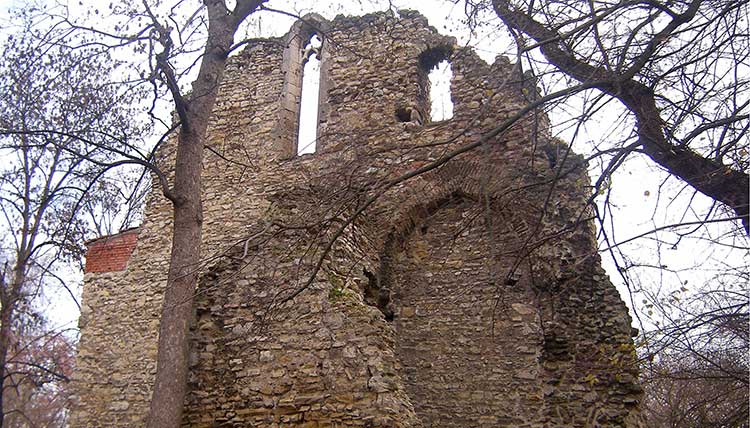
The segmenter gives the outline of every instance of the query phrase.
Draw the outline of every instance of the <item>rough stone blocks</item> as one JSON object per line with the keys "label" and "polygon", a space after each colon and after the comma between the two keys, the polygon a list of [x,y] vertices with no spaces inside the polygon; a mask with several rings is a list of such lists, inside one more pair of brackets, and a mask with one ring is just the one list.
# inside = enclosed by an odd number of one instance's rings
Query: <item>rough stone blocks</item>
{"label": "rough stone blocks", "polygon": [[[438,33],[417,13],[405,11],[325,20],[313,14],[294,26],[286,37],[256,42],[231,59],[206,140],[211,149],[204,163],[204,262],[196,294],[189,385],[184,424],[192,427],[369,426],[408,427],[638,427],[638,389],[627,309],[600,267],[588,206],[588,181],[582,160],[549,135],[543,112],[518,113],[537,91],[505,57],[490,64]],[[151,195],[135,248],[125,270],[105,272],[91,268],[86,275],[73,426],[141,426],[146,415],[154,371],[159,316],[166,277],[171,227],[170,204],[155,192]],[[317,152],[295,157],[303,49],[314,33],[322,39]],[[445,58],[452,64],[453,119],[430,123],[428,71]],[[168,144],[160,154],[167,169],[175,146]],[[90,263],[99,249],[91,247]]]}

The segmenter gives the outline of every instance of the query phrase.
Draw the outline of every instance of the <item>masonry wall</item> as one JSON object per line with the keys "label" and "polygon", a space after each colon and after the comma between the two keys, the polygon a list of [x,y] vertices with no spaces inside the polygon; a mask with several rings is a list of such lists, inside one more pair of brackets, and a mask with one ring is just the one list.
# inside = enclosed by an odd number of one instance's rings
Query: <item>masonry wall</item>
{"label": "masonry wall", "polygon": [[[490,138],[487,133],[517,112],[535,87],[514,74],[510,61],[499,57],[492,66],[438,33],[417,13],[403,11],[398,17],[387,14],[337,18],[330,22],[309,15],[313,27],[298,23],[287,37],[256,43],[231,60],[209,131],[209,152],[204,163],[204,265],[196,297],[185,427],[330,426],[448,427],[469,426],[637,426],[640,391],[635,381],[629,318],[625,307],[600,267],[587,210],[585,164],[546,134],[546,117],[531,113]],[[171,225],[169,204],[155,192],[151,195],[136,247],[124,272],[87,272],[85,280],[73,426],[141,426],[147,412],[155,363],[158,316],[166,277]],[[298,50],[316,30],[322,33],[323,84],[317,153],[295,157],[297,99],[289,88],[299,81]],[[427,67],[448,56],[452,62],[454,119],[429,124]],[[452,151],[483,138],[484,144],[442,165],[426,168]],[[404,182],[398,178],[420,167],[426,171]],[[161,155],[168,166],[173,147],[167,146]]]}

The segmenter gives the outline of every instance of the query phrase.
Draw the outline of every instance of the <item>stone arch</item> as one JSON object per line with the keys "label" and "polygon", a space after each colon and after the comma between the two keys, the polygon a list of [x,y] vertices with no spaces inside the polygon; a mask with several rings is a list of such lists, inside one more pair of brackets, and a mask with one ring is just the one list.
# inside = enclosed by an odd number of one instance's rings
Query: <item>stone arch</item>
{"label": "stone arch", "polygon": [[[398,198],[404,202],[393,217],[394,221],[383,241],[377,285],[381,308],[396,332],[396,355],[404,368],[403,380],[417,414],[424,422],[437,420],[434,426],[517,426],[546,420],[555,426],[585,426],[595,419],[598,426],[626,426],[625,420],[638,402],[640,391],[636,383],[634,359],[630,339],[630,320],[621,299],[601,268],[591,225],[578,222],[572,213],[585,206],[585,193],[560,181],[551,191],[533,185],[543,177],[528,175],[514,166],[500,167],[487,159],[457,159],[401,188]],[[408,360],[402,346],[405,329],[397,324],[406,317],[432,320],[444,318],[439,314],[424,312],[414,305],[403,307],[404,293],[397,290],[401,283],[408,284],[407,292],[422,286],[413,275],[403,280],[391,267],[427,264],[431,255],[423,256],[415,264],[397,256],[415,250],[409,243],[423,224],[445,209],[446,201],[456,197],[471,200],[489,208],[492,217],[505,223],[508,233],[514,234],[513,245],[520,250],[514,257],[525,260],[519,276],[502,283],[504,292],[528,291],[501,301],[510,320],[496,330],[512,336],[519,329],[528,333],[507,344],[518,354],[504,354],[496,360],[503,368],[488,374],[478,368],[462,377],[468,380],[475,373],[507,383],[518,382],[513,390],[482,395],[482,400],[501,395],[516,399],[514,411],[504,403],[463,402],[463,407],[482,408],[480,419],[468,420],[459,414],[455,425],[450,421],[451,410],[434,405],[440,401],[453,401],[448,392],[431,387],[432,398],[418,391],[422,384],[433,385],[418,378],[424,367],[434,369],[429,360],[441,361],[421,343],[431,343],[428,337],[411,338],[409,351],[416,359]],[[430,331],[436,329],[434,322],[409,328],[413,331]],[[566,180],[584,182],[584,171],[580,170]],[[470,305],[475,302],[456,301],[455,305]],[[521,366],[501,365],[506,361],[511,361]],[[434,341],[450,336],[444,332]],[[449,217],[441,222],[451,224]],[[619,392],[613,395],[613,384]],[[600,412],[605,407],[612,411]]]}
{"label": "stone arch", "polygon": [[447,427],[472,426],[518,426],[542,419],[543,373],[542,360],[544,335],[533,289],[530,284],[531,264],[526,260],[516,266],[516,255],[530,233],[529,219],[538,214],[533,202],[514,190],[521,186],[495,164],[489,164],[480,159],[468,160],[457,159],[443,167],[415,179],[395,191],[393,199],[399,202],[380,241],[379,265],[368,276],[369,286],[365,288],[365,301],[380,310],[395,332],[395,354],[402,367],[400,375],[410,401],[424,426]]}
{"label": "stone arch", "polygon": [[393,315],[388,306],[391,300],[387,284],[387,268],[389,255],[402,249],[406,241],[436,213],[456,199],[470,200],[488,212],[488,219],[494,221],[495,231],[503,234],[514,256],[514,267],[503,274],[502,283],[515,283],[518,275],[515,271],[523,264],[531,265],[531,260],[525,260],[531,251],[523,250],[530,240],[531,224],[542,212],[535,202],[527,197],[520,180],[514,179],[511,173],[483,160],[467,160],[455,159],[440,168],[410,180],[391,197],[399,201],[395,212],[390,213],[390,221],[386,232],[377,237],[375,247],[380,248],[378,273],[371,273],[370,283],[364,294],[369,303],[379,308],[388,319]]}
{"label": "stone arch", "polygon": [[[446,427],[482,426],[517,426],[541,416],[540,406],[534,401],[542,392],[540,359],[543,339],[539,317],[526,273],[509,282],[499,274],[513,263],[512,256],[521,240],[514,234],[511,224],[500,233],[484,223],[489,216],[504,222],[507,217],[495,202],[465,191],[459,181],[448,185],[426,198],[424,203],[406,208],[399,218],[408,220],[394,226],[387,238],[381,255],[379,271],[370,281],[380,288],[367,290],[365,298],[380,308],[396,333],[395,354],[402,367],[401,375],[406,391],[418,417],[425,426]],[[492,249],[493,243],[505,248],[495,254]]]}
{"label": "stone arch", "polygon": [[430,214],[445,200],[455,195],[463,195],[482,202],[496,205],[505,204],[507,208],[500,212],[510,228],[518,234],[519,241],[526,238],[529,228],[529,220],[539,212],[533,201],[520,194],[521,184],[510,169],[500,168],[491,162],[480,159],[465,160],[455,159],[435,170],[409,180],[398,190],[399,208],[393,215],[389,234],[402,235],[410,233],[415,224]]}

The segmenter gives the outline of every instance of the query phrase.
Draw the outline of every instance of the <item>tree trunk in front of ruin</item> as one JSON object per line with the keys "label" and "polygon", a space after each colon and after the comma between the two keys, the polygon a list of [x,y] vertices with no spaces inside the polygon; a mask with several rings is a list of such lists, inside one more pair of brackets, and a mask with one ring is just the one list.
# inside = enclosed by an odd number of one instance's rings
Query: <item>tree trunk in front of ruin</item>
{"label": "tree trunk in front of ruin", "polygon": [[181,122],[179,131],[173,190],[164,192],[171,194],[174,209],[172,245],[168,277],[161,314],[158,346],[157,369],[146,428],[180,428],[187,388],[189,345],[189,328],[192,318],[194,295],[197,286],[202,228],[201,178],[204,144],[209,121],[225,71],[225,67],[236,30],[246,17],[258,9],[265,0],[238,0],[233,11],[229,14],[222,0],[204,0],[208,14],[208,31],[206,45],[198,75],[192,86],[192,93],[189,99],[183,98],[175,84],[170,87]]}
{"label": "tree trunk in front of ruin", "polygon": [[203,137],[190,130],[183,129],[179,134],[175,177],[174,192],[177,198],[174,204],[174,225],[170,264],[160,323],[157,363],[157,370],[148,424],[149,427],[179,427],[182,416],[182,409],[187,387],[188,363],[188,342],[189,326],[192,316],[193,296],[197,282],[202,225],[201,184],[201,165],[203,146]]}
{"label": "tree trunk in front of ruin", "polygon": [[4,386],[4,382],[7,372],[6,366],[8,349],[10,344],[10,327],[12,323],[12,313],[13,305],[9,304],[9,300],[6,295],[5,291],[3,291],[0,303],[0,373],[0,377],[3,381],[0,385],[0,427],[4,426],[4,403],[3,398]]}
{"label": "tree trunk in front of ruin", "polygon": [[0,427],[5,426],[4,413],[5,415],[4,398],[5,380],[8,375],[7,364],[9,351],[11,346],[12,334],[12,329],[14,321],[16,306],[20,296],[22,286],[25,281],[26,266],[24,261],[26,257],[22,254],[17,254],[17,260],[14,266],[10,285],[5,283],[5,278],[2,278],[2,283],[0,287],[0,397]]}

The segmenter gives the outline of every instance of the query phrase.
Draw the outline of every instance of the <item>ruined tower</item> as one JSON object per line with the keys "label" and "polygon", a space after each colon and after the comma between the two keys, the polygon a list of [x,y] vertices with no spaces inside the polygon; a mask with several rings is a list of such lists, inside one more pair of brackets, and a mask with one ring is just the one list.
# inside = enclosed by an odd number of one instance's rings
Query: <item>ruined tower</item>
{"label": "ruined tower", "polygon": [[[488,65],[472,51],[439,34],[416,12],[325,19],[312,15],[297,23],[284,38],[254,42],[230,60],[208,133],[209,152],[204,163],[204,237],[192,335],[189,386],[184,423],[191,427],[369,426],[404,427],[636,427],[640,394],[635,375],[630,320],[625,305],[601,268],[587,204],[590,198],[584,162],[548,134],[546,116],[528,106],[538,92],[505,57]],[[171,205],[154,190],[141,228],[91,242],[85,280],[72,426],[142,427],[154,376],[159,315],[167,271],[171,225]],[[312,51],[320,58],[320,89],[315,153],[297,155],[302,71]],[[451,62],[453,118],[431,121],[428,72],[443,59]],[[162,150],[163,165],[170,165],[171,145]],[[314,35],[322,41],[320,47],[309,44]]]}

